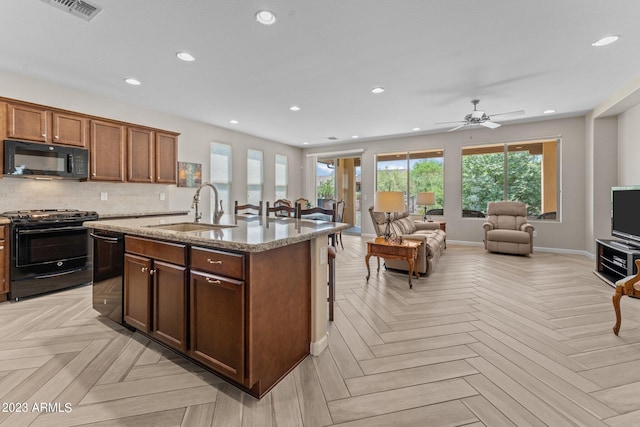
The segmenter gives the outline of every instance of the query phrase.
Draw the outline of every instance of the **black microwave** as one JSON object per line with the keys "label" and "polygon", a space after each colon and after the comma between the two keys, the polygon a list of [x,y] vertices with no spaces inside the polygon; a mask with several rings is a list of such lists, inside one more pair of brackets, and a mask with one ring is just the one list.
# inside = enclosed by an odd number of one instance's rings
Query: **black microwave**
{"label": "black microwave", "polygon": [[4,140],[4,176],[32,178],[50,178],[75,179],[80,180],[88,178],[89,156],[87,149],[48,144],[10,140]]}

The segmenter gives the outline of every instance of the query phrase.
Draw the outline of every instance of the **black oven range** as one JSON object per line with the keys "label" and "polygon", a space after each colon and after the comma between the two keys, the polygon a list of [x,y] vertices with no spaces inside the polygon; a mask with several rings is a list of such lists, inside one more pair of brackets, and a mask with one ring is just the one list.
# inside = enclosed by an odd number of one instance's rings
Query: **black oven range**
{"label": "black oven range", "polygon": [[47,209],[45,210],[25,210],[5,212],[1,215],[9,218],[11,234],[10,289],[9,298],[16,301],[22,298],[41,294],[89,283],[92,279],[91,250],[88,228],[82,226],[82,222],[98,219],[98,213],[90,211],[59,209]]}

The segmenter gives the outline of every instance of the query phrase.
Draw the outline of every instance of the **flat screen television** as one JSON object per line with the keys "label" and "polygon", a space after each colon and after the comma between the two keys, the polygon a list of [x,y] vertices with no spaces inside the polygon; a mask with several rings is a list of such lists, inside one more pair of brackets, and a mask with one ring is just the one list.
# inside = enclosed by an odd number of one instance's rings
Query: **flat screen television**
{"label": "flat screen television", "polygon": [[623,240],[631,246],[640,246],[640,186],[632,187],[612,187],[611,196],[611,220],[612,230],[610,234]]}

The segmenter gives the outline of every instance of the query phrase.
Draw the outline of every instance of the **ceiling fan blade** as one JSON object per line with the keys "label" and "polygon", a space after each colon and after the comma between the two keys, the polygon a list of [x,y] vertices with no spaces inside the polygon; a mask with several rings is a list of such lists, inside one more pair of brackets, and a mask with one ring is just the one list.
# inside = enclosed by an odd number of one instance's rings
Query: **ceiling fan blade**
{"label": "ceiling fan blade", "polygon": [[501,124],[494,122],[490,121],[487,121],[479,123],[480,125],[488,128],[493,129],[497,128],[501,126]]}
{"label": "ceiling fan blade", "polygon": [[469,123],[465,122],[464,123],[457,126],[453,128],[448,130],[447,132],[451,132],[459,129],[467,125]]}
{"label": "ceiling fan blade", "polygon": [[511,115],[520,115],[525,114],[525,111],[523,110],[517,110],[519,111],[505,112],[506,113],[491,114],[490,117],[502,116]]}
{"label": "ceiling fan blade", "polygon": [[447,124],[462,123],[466,123],[466,121],[452,121],[448,122],[439,122],[434,124]]}

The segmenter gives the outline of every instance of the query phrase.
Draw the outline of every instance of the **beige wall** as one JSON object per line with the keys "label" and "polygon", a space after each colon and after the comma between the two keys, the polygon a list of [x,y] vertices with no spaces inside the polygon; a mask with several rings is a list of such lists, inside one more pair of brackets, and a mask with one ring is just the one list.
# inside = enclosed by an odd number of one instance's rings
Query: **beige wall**
{"label": "beige wall", "polygon": [[618,156],[618,185],[640,185],[640,104],[619,115],[618,123],[618,139],[619,143]]}
{"label": "beige wall", "polygon": [[[180,132],[178,161],[202,163],[203,180],[210,176],[209,161],[209,149],[211,140],[233,145],[233,166],[232,199],[246,200],[246,152],[249,147],[264,151],[264,177],[263,200],[275,200],[275,153],[287,155],[289,164],[289,194],[295,196],[302,193],[301,164],[302,158],[300,149],[238,132],[154,111],[12,73],[0,71],[0,96],[81,112],[97,116],[173,131]],[[136,211],[179,210],[189,210],[195,189],[153,184],[89,183],[51,181],[34,183],[27,180],[5,178],[0,181],[0,211],[34,208],[57,208],[61,206],[66,208],[89,209],[104,213],[115,213]],[[108,192],[108,200],[104,202],[100,200],[100,192]],[[209,215],[209,205],[202,203],[205,217]],[[165,192],[166,201],[160,201],[160,192]]]}
{"label": "beige wall", "polygon": [[[356,142],[328,147],[325,151],[335,151],[363,148],[361,169],[362,179],[362,233],[372,235],[374,232],[368,212],[368,207],[372,205],[375,191],[375,154],[403,150],[434,149],[444,149],[445,193],[445,206],[448,240],[481,243],[483,238],[482,219],[461,217],[461,151],[463,146],[524,140],[557,137],[561,138],[561,151],[560,155],[561,169],[559,184],[563,193],[561,199],[562,222],[546,221],[533,221],[538,233],[534,243],[536,247],[543,248],[565,249],[571,251],[585,251],[584,233],[585,225],[585,117],[579,117],[527,123],[506,125],[494,130],[476,129],[445,133],[438,133]],[[316,153],[323,151],[316,148],[310,148],[305,152]],[[307,177],[307,182],[313,178]]]}

